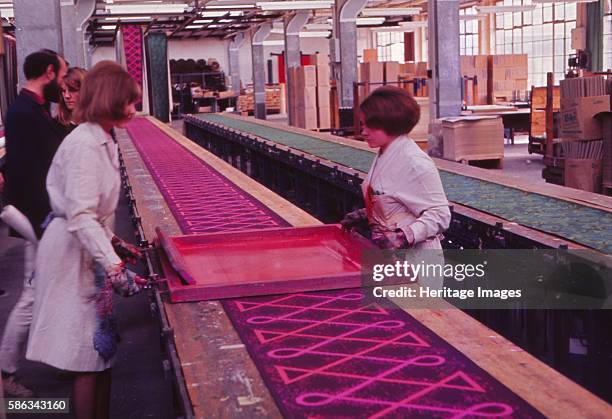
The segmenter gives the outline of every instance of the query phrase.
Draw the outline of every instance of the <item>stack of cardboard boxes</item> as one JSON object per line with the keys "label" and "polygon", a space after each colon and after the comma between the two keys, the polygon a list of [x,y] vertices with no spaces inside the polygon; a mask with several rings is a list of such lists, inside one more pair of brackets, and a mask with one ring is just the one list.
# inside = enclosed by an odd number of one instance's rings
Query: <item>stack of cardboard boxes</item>
{"label": "stack of cardboard boxes", "polygon": [[489,84],[493,103],[510,101],[514,98],[520,97],[524,97],[528,88],[528,59],[526,54],[518,54],[514,55],[493,55],[489,57]]}
{"label": "stack of cardboard boxes", "polygon": [[[561,80],[560,85],[561,96],[560,119],[560,138],[566,151],[565,160],[564,182],[566,186],[587,190],[593,192],[600,192],[602,183],[602,175],[612,167],[612,150],[611,137],[604,132],[601,121],[596,118],[596,114],[610,112],[610,99],[612,92],[612,82],[601,76]],[[599,150],[594,155],[592,150]]]}
{"label": "stack of cardboard boxes", "polygon": [[[501,118],[497,116],[464,116],[462,117],[451,117],[441,118],[438,123],[438,130],[440,130],[443,138],[442,154],[444,159],[455,161],[498,160],[498,167],[501,167],[504,153],[504,145],[503,124]],[[432,127],[432,131],[435,131],[435,127]]]}
{"label": "stack of cardboard boxes", "polygon": [[[378,87],[384,83],[384,63],[376,61],[368,61],[360,64],[359,69],[359,78],[360,82],[364,82],[367,84],[365,86],[361,86],[359,90],[359,95],[360,101],[364,99],[370,92]],[[373,85],[371,86],[366,83],[379,83],[379,85]]]}
{"label": "stack of cardboard boxes", "polygon": [[[413,92],[413,86],[406,84],[398,84],[399,80],[404,80],[412,78],[420,78],[422,79],[427,77],[427,62],[416,62],[401,64],[393,61],[379,62],[370,57],[370,61],[362,62],[359,67],[359,82],[376,83],[379,84],[361,86],[359,92],[360,101],[378,87],[384,83],[396,86],[404,87]],[[420,93],[416,96],[427,96],[426,86],[421,86]]]}
{"label": "stack of cardboard boxes", "polygon": [[330,75],[330,68],[327,57],[318,54],[311,56],[311,62],[316,64],[290,68],[289,77],[292,81],[295,88],[292,93],[294,95],[290,103],[293,103],[294,126],[307,129],[327,129],[331,128]]}
{"label": "stack of cardboard boxes", "polygon": [[477,55],[475,56],[461,56],[460,61],[461,75],[471,78],[476,77],[477,87],[477,97],[473,98],[473,81],[469,82],[466,101],[469,105],[485,105],[490,103],[488,91],[489,69],[488,70],[489,60],[489,56],[485,55]]}
{"label": "stack of cardboard boxes", "polygon": [[330,95],[331,89],[330,85],[331,75],[331,71],[328,57],[320,54],[311,55],[311,63],[316,64],[316,90],[317,94],[318,126],[319,129],[331,129],[331,104]]}
{"label": "stack of cardboard boxes", "polygon": [[316,66],[309,65],[296,67],[296,87],[295,91],[296,99],[296,123],[298,127],[309,129],[317,129],[317,79]]}

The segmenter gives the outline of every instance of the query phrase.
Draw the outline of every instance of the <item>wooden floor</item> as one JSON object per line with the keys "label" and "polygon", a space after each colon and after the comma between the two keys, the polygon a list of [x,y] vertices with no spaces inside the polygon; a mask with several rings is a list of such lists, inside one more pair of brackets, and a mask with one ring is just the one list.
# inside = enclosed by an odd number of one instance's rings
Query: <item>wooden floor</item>
{"label": "wooden floor", "polygon": [[[191,404],[195,417],[280,417],[279,412],[259,373],[233,328],[220,304],[215,301],[192,303],[172,304],[165,301],[163,307],[169,320]],[[438,309],[404,309],[409,313],[518,395],[548,417],[563,418],[590,417],[611,417],[611,406],[560,374],[462,312],[447,305]],[[124,131],[119,132],[119,141],[147,237],[152,240],[157,225],[172,233],[180,234],[178,226],[138,153]],[[278,196],[160,122],[150,120],[176,141],[213,167],[241,188],[247,191],[291,224],[299,226],[320,224],[317,220]],[[399,306],[402,300],[394,300]]]}

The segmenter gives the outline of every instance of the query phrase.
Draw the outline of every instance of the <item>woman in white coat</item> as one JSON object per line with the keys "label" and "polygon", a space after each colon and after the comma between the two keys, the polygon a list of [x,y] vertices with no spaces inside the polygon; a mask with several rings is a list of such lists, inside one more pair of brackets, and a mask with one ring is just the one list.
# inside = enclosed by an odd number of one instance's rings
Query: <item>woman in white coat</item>
{"label": "woman in white coat", "polygon": [[110,370],[116,348],[117,336],[112,311],[112,287],[128,295],[137,292],[144,281],[129,274],[118,254],[127,247],[133,256],[138,256],[138,250],[115,238],[112,231],[114,214],[120,193],[120,179],[117,146],[110,134],[113,127],[123,127],[135,114],[135,103],[140,99],[140,89],[130,75],[119,65],[110,61],[104,61],[93,67],[84,80],[76,112],[77,119],[82,123],[67,136],[57,151],[48,174],[46,183],[52,209],[51,220],[39,244],[35,274],[37,283],[33,317],[26,357],[74,373],[73,407],[76,418],[96,418],[107,417],[110,391]]}
{"label": "woman in white coat", "polygon": [[413,249],[410,253],[412,258],[418,258],[415,263],[440,261],[441,251],[440,236],[449,227],[451,216],[447,199],[435,163],[408,135],[420,119],[420,107],[407,91],[393,86],[385,86],[375,90],[360,105],[362,127],[362,136],[371,148],[377,148],[378,152],[371,168],[362,186],[362,190],[366,207],[347,214],[341,222],[344,227],[350,228],[365,220],[369,223],[373,242],[383,249]]}

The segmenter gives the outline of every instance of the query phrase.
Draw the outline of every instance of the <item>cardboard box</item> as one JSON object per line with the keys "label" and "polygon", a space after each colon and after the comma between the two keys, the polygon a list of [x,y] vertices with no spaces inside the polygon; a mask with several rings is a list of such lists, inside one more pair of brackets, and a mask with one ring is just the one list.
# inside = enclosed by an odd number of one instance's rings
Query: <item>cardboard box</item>
{"label": "cardboard box", "polygon": [[304,66],[297,67],[297,75],[298,87],[301,88],[308,87],[312,87],[316,86],[316,67],[312,65]]}
{"label": "cardboard box", "polygon": [[403,64],[403,68],[401,68],[402,72],[405,73],[412,74],[416,74],[416,63],[412,62],[407,63]]}
{"label": "cardboard box", "polygon": [[322,65],[317,65],[316,70],[317,86],[329,86],[330,84],[331,73],[330,66],[326,64],[320,64]]}
{"label": "cardboard box", "polygon": [[365,82],[376,83],[382,83],[384,80],[384,64],[376,62],[368,62],[360,64],[361,70],[361,80]]}
{"label": "cardboard box", "polygon": [[490,77],[492,77],[494,81],[502,81],[506,80],[506,69],[507,68],[503,67],[494,66],[491,70]]}
{"label": "cardboard box", "polygon": [[528,90],[528,80],[524,79],[526,80],[514,80],[515,86],[514,90],[519,90],[524,91]]}
{"label": "cardboard box", "polygon": [[475,67],[475,56],[460,56],[460,65],[462,68],[465,67]]}
{"label": "cardboard box", "polygon": [[504,130],[501,118],[496,116],[465,116],[461,117],[450,117],[442,118],[443,152],[443,158],[454,161],[488,159],[502,159],[504,154]]}
{"label": "cardboard box", "polygon": [[564,164],[564,183],[566,187],[569,187],[597,193],[601,192],[603,168],[602,167],[602,160],[588,159],[580,159],[566,158]]}
{"label": "cardboard box", "polygon": [[474,57],[474,67],[477,69],[488,69],[489,57],[488,55],[477,55],[475,56]]}
{"label": "cardboard box", "polygon": [[474,76],[477,76],[478,79],[488,79],[489,77],[489,73],[488,68],[484,67],[486,68],[476,68],[474,72]]}
{"label": "cardboard box", "polygon": [[586,50],[586,27],[578,27],[571,29],[571,48],[579,50]]}
{"label": "cardboard box", "polygon": [[319,107],[318,112],[318,124],[319,128],[323,129],[327,129],[331,128],[331,108],[329,107]]}
{"label": "cardboard box", "polygon": [[320,65],[329,66],[330,62],[329,60],[329,56],[326,54],[322,54],[319,53],[315,54],[311,54],[310,59],[311,65],[320,66]]}
{"label": "cardboard box", "polygon": [[320,108],[331,107],[330,96],[330,90],[329,86],[318,86],[317,89],[317,106]]}
{"label": "cardboard box", "polygon": [[427,70],[428,69],[427,62],[418,62],[416,65],[416,72],[417,76],[427,77]]}
{"label": "cardboard box", "polygon": [[567,98],[561,99],[560,120],[560,137],[564,139],[598,139],[603,138],[603,133],[601,123],[593,117],[596,113],[610,111],[610,96],[605,96],[584,97],[576,98]]}
{"label": "cardboard box", "polygon": [[524,80],[528,79],[528,70],[526,66],[524,67],[511,67],[506,69],[505,79],[508,80]]}
{"label": "cardboard box", "polygon": [[509,65],[510,66],[522,67],[526,69],[528,68],[528,55],[526,54],[517,54],[519,55],[514,55]]}
{"label": "cardboard box", "polygon": [[314,86],[312,87],[305,87],[298,90],[297,95],[297,106],[301,108],[316,108],[317,104],[317,90]]}
{"label": "cardboard box", "polygon": [[395,83],[395,85],[397,85],[398,77],[400,73],[400,64],[396,62],[385,62],[385,82],[388,83]]}
{"label": "cardboard box", "polygon": [[318,127],[317,116],[317,108],[306,108],[298,107],[298,119],[301,123],[300,127],[307,129],[315,129]]}
{"label": "cardboard box", "polygon": [[364,63],[373,62],[377,62],[378,60],[378,55],[377,49],[364,49],[363,52],[363,61]]}
{"label": "cardboard box", "polygon": [[499,92],[511,92],[516,89],[515,88],[515,82],[511,80],[501,80],[493,79],[493,89],[494,93]]}

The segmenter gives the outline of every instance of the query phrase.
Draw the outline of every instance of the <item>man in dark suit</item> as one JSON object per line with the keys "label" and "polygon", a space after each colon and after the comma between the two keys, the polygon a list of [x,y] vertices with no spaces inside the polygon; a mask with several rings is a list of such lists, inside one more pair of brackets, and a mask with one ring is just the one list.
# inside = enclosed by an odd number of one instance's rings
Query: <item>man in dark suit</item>
{"label": "man in dark suit", "polygon": [[[24,63],[25,85],[8,110],[5,123],[6,157],[4,172],[5,183],[4,188],[6,203],[12,205],[24,214],[32,225],[38,239],[42,236],[42,223],[51,210],[45,182],[53,158],[63,138],[65,132],[50,115],[50,102],[57,102],[60,96],[67,65],[63,58],[51,50],[41,50],[27,56]],[[23,348],[28,336],[32,315],[34,296],[34,284],[33,279],[36,244],[24,240],[24,285],[22,293],[8,320],[0,348],[0,368],[2,372],[5,393],[17,397],[31,397],[32,392],[16,380],[14,374],[23,355]]]}

